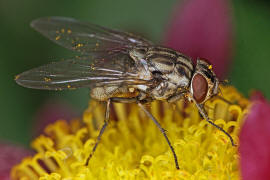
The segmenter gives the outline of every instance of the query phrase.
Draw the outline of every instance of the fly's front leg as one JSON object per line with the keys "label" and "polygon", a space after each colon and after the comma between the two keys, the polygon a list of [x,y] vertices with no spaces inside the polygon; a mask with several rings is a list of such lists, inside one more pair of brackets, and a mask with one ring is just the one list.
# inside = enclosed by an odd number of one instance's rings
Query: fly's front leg
{"label": "fly's front leg", "polygon": [[106,106],[105,117],[104,123],[100,131],[95,144],[92,150],[92,151],[88,157],[86,161],[85,165],[88,166],[89,162],[95,151],[101,139],[101,135],[102,136],[104,132],[106,127],[107,127],[109,119],[110,113],[110,107],[111,99],[108,99]]}
{"label": "fly's front leg", "polygon": [[[225,131],[222,127],[220,127],[212,121],[211,121],[207,115],[207,113],[206,113],[204,108],[203,105],[196,103],[195,103],[198,109],[201,116],[203,116],[204,119],[209,123],[221,131],[227,136],[228,136],[231,142],[232,146],[236,146],[233,140],[233,139],[229,133]],[[195,100],[194,102],[196,102]]]}

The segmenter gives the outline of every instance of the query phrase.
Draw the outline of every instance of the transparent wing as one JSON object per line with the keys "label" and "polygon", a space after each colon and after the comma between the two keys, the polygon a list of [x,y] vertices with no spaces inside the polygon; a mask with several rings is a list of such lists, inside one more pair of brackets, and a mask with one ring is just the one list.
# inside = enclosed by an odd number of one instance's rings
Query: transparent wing
{"label": "transparent wing", "polygon": [[130,33],[122,32],[115,30],[108,29],[100,26],[85,22],[82,22],[72,18],[60,17],[48,17],[35,20],[30,25],[36,30],[51,40],[62,46],[71,50],[77,51],[86,54],[91,54],[94,52],[115,51],[125,49],[136,46],[148,46],[152,44],[151,42],[138,36],[134,35]]}
{"label": "transparent wing", "polygon": [[116,85],[120,86],[125,85],[146,84],[150,84],[151,82],[139,78],[137,74],[138,70],[133,60],[127,55],[123,53],[119,53],[117,54],[95,58],[89,56],[79,57],[72,59],[65,60],[38,67],[22,73],[16,76],[15,80],[19,84],[25,87],[37,89],[58,90],[86,87],[92,88],[93,87],[108,85]]}

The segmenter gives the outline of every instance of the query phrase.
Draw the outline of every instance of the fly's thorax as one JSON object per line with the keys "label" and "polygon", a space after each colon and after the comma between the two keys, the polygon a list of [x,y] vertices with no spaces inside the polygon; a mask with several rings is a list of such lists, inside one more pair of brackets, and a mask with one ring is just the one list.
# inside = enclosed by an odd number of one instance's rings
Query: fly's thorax
{"label": "fly's thorax", "polygon": [[144,48],[136,48],[132,49],[129,53],[130,57],[135,61],[137,68],[138,72],[137,73],[140,79],[150,80],[154,80],[154,85],[150,87],[146,85],[137,85],[136,88],[150,95],[153,99],[166,100],[177,93],[179,89],[188,89],[190,85],[191,80],[194,69],[192,62],[189,58],[178,52],[168,48],[157,46],[152,47]]}
{"label": "fly's thorax", "polygon": [[136,62],[142,59],[145,59],[147,48],[135,48],[129,51],[129,53],[130,57]]}
{"label": "fly's thorax", "polygon": [[138,74],[138,78],[146,80],[151,80],[153,77],[150,71],[149,70],[149,65],[146,59],[146,56],[147,48],[135,48],[129,51],[129,53],[130,57],[134,60],[136,67],[137,72],[136,73]]}
{"label": "fly's thorax", "polygon": [[162,47],[150,47],[147,51],[145,56],[146,60],[149,65],[149,71],[154,75],[152,76],[160,82],[152,89],[151,94],[155,99],[165,100],[177,92],[177,89],[181,88],[185,88],[189,87],[193,69],[193,65],[190,59],[179,53],[171,49]]}
{"label": "fly's thorax", "polygon": [[150,65],[150,71],[153,72],[158,72],[162,74],[168,74],[174,71],[177,56],[176,55],[174,52],[175,51],[170,51],[170,50],[166,48],[156,47],[152,47],[150,48],[149,48],[146,54],[146,59],[147,61]]}
{"label": "fly's thorax", "polygon": [[215,74],[212,69],[212,65],[208,63],[208,62],[204,60],[198,59],[195,71],[192,77],[190,88],[190,92],[192,99],[196,101],[197,103],[202,104],[213,96],[217,94],[218,94],[218,90],[219,82]]}

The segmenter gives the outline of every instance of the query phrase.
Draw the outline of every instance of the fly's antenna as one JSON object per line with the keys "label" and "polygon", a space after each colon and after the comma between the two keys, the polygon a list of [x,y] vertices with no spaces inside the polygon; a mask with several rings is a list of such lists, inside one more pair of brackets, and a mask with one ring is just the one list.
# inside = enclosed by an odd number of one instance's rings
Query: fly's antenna
{"label": "fly's antenna", "polygon": [[229,84],[229,80],[227,79],[225,79],[218,82],[223,85],[228,85]]}

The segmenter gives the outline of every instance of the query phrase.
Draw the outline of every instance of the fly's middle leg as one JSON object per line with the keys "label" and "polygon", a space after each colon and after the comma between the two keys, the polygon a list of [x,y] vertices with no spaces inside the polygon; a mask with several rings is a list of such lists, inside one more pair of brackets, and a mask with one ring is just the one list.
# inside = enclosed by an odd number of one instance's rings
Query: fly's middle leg
{"label": "fly's middle leg", "polygon": [[174,158],[176,169],[180,169],[179,166],[178,159],[174,149],[166,133],[165,129],[163,129],[159,123],[153,115],[146,109],[145,108],[141,103],[138,103],[139,106],[146,114],[155,124],[159,129],[165,138],[171,150],[174,157]]}
{"label": "fly's middle leg", "polygon": [[178,161],[177,156],[173,147],[167,135],[165,130],[163,129],[159,123],[153,116],[150,112],[146,110],[142,104],[143,103],[149,102],[152,100],[150,99],[139,100],[139,97],[126,98],[122,97],[110,97],[107,102],[105,118],[104,123],[100,131],[96,142],[93,148],[91,153],[87,159],[86,164],[85,162],[86,167],[89,163],[89,161],[93,155],[101,139],[101,137],[104,132],[106,127],[107,127],[109,119],[110,108],[110,104],[111,102],[128,103],[137,103],[139,106],[146,114],[157,126],[162,133],[166,140],[173,154],[176,167],[176,169],[179,169],[179,165]]}

